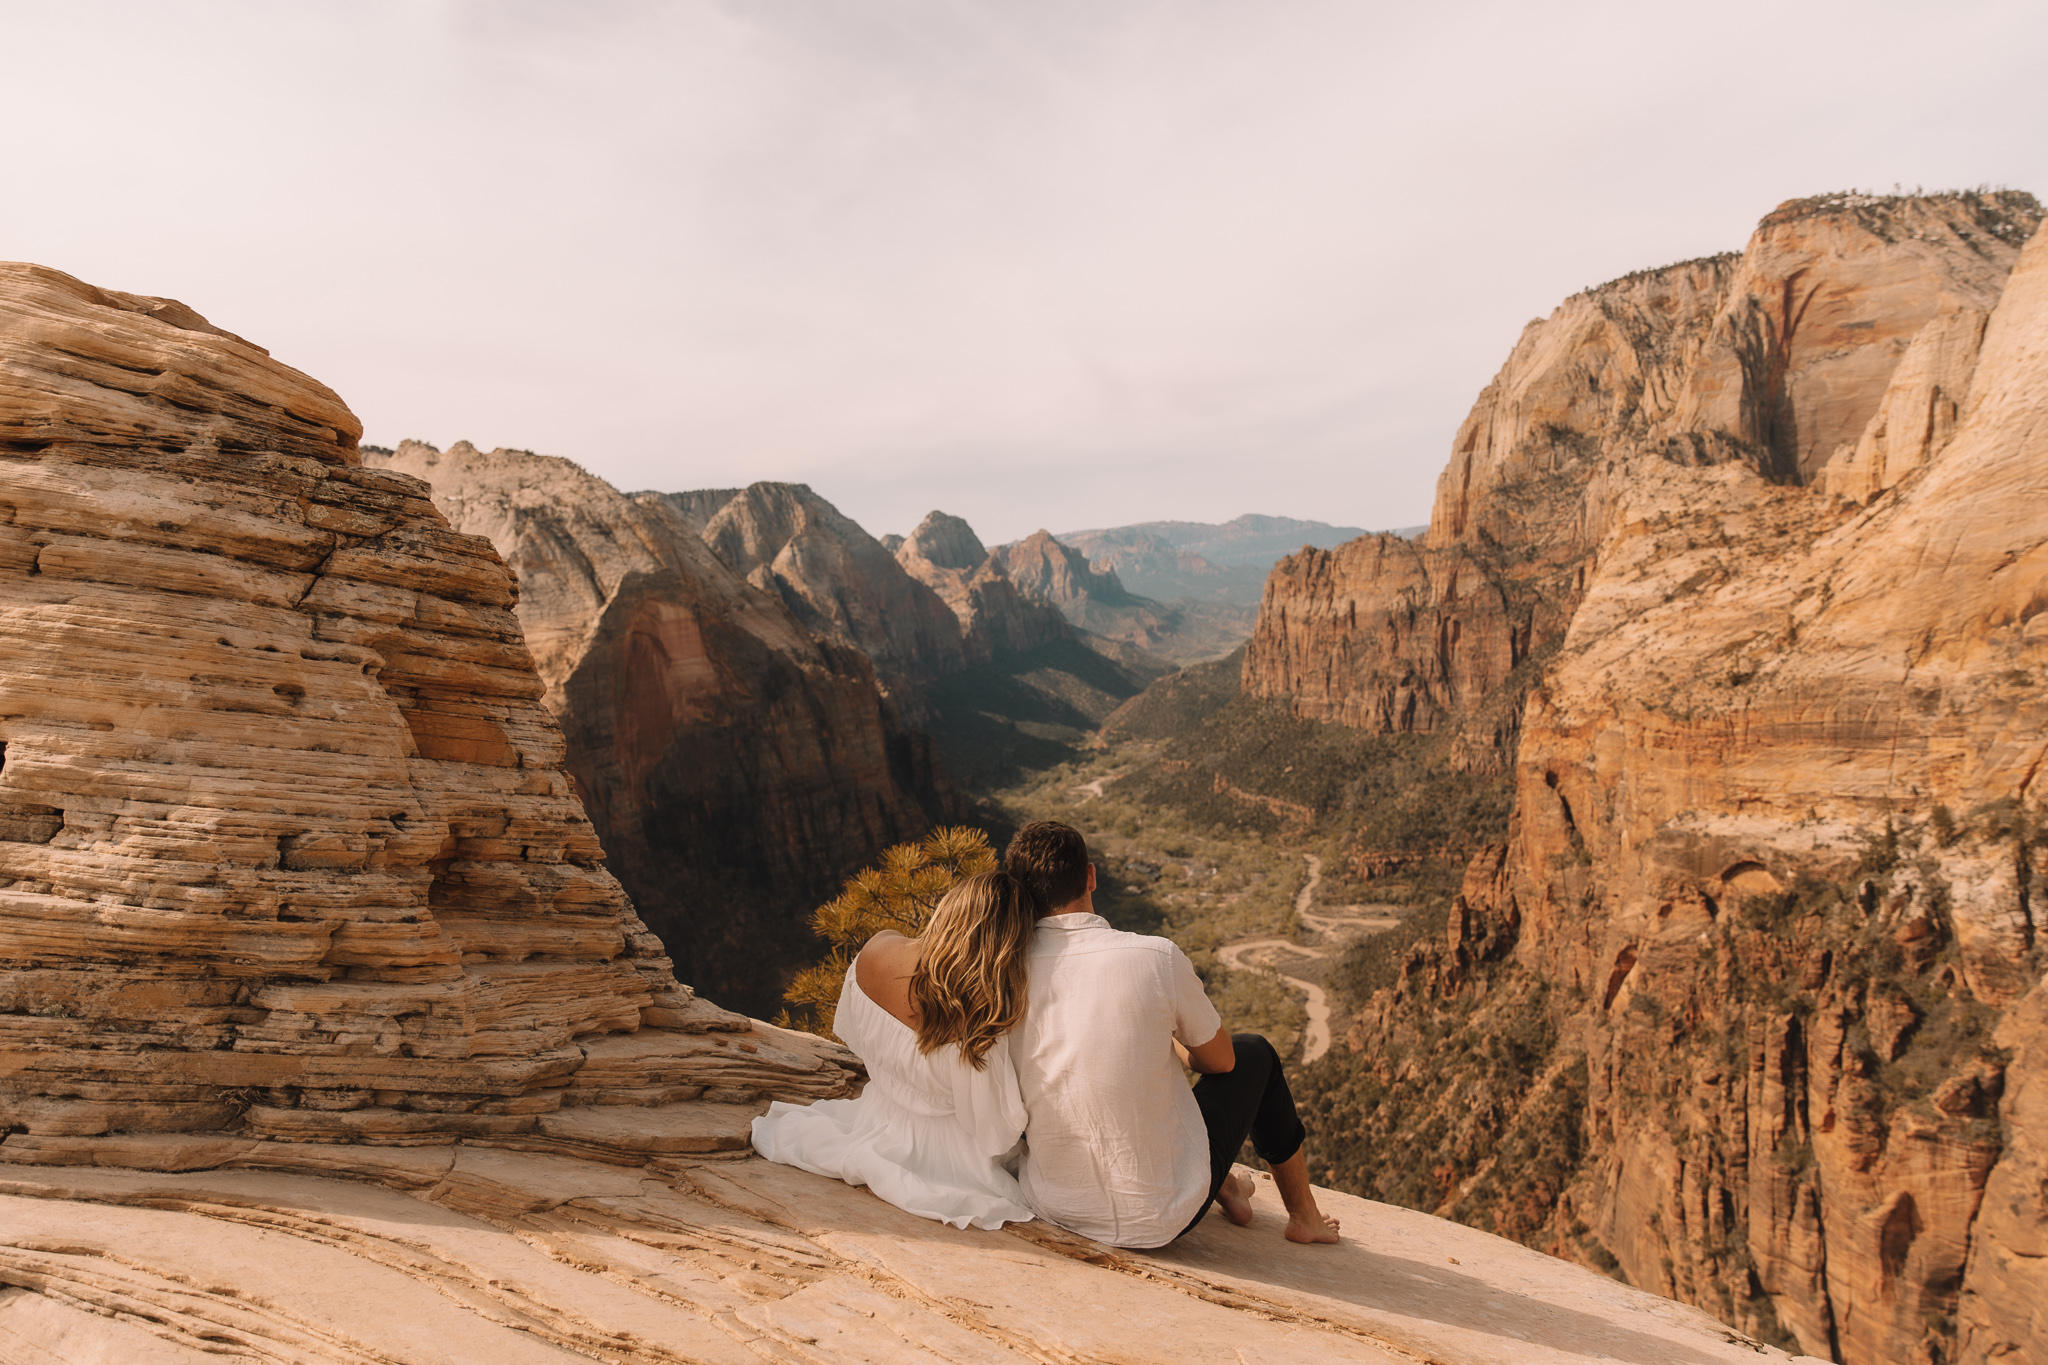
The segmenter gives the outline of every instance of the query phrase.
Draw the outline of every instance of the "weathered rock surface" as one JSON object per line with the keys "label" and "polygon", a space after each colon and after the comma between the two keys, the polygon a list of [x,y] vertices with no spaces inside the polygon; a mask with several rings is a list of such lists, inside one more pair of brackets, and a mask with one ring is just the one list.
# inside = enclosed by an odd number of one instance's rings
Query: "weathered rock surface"
{"label": "weathered rock surface", "polygon": [[[2023,196],[1805,201],[1767,217],[1742,261],[1676,267],[1592,291],[1529,332],[1461,435],[1416,563],[1383,571],[1412,595],[1393,606],[1369,593],[1366,569],[1395,554],[1370,542],[1275,573],[1259,677],[1297,680],[1312,639],[1352,641],[1354,670],[1308,678],[1310,704],[1340,709],[1385,686],[1409,622],[1482,622],[1411,671],[1443,723],[1455,723],[1517,648],[1533,661],[1515,761],[1516,811],[1508,845],[1474,864],[1444,943],[1418,953],[1352,1032],[1368,1081],[1331,1109],[1366,1130],[1398,1110],[1410,1134],[1435,1124],[1439,1208],[1709,1308],[1744,1329],[1850,1362],[2004,1360],[2048,1355],[2042,1331],[2041,961],[2032,889],[2041,870],[2039,796],[2030,788],[2048,742],[2042,691],[2048,567],[2048,236],[2011,246],[2040,215]],[[1418,1072],[1416,1047],[1458,1037],[1499,1062],[1481,1083]],[[1527,597],[1501,592],[1461,615],[1433,574],[1484,560]],[[1675,331],[1649,341],[1618,304],[1659,298]]]}
{"label": "weathered rock surface", "polygon": [[929,741],[906,724],[860,651],[801,625],[771,574],[758,586],[713,554],[700,535],[737,494],[622,494],[567,460],[502,450],[485,454],[462,442],[447,451],[408,441],[392,454],[370,453],[369,462],[430,482],[432,499],[458,531],[487,538],[520,580],[517,620],[532,648],[544,703],[568,739],[567,764],[612,865],[650,926],[674,949],[682,976],[722,999],[762,1015],[773,1012],[787,974],[814,956],[808,913],[884,847],[916,836],[953,809],[951,792],[933,770]]}
{"label": "weathered rock surface", "polygon": [[[648,1123],[592,1119],[596,1106],[648,1107],[686,1094],[843,1093],[846,1074],[815,1044],[780,1039],[752,1068],[730,1066],[725,1048],[764,1046],[745,1021],[692,998],[612,877],[563,766],[564,747],[512,610],[517,586],[488,541],[451,530],[417,479],[359,464],[356,420],[333,393],[175,303],[109,293],[39,266],[0,265],[0,959],[0,1126],[10,1159],[44,1141],[92,1134],[227,1130],[244,1137],[399,1144],[475,1141],[615,1154],[645,1141]],[[611,1057],[598,1089],[579,1076],[597,1053]],[[618,1034],[634,1034],[630,1057],[605,1050]],[[740,1040],[706,1042],[703,1029],[743,1030]]]}
{"label": "weathered rock surface", "polygon": [[[1488,707],[1512,676],[1516,695],[1562,638],[1584,590],[1592,552],[1613,526],[1615,499],[1688,468],[1734,464],[1777,484],[1822,484],[1861,496],[1905,475],[1952,426],[1958,368],[1973,364],[1974,336],[2040,211],[2029,195],[2001,194],[1892,199],[1842,196],[1786,204],[1763,221],[1745,252],[1641,272],[1573,297],[1548,318],[1531,323],[1456,435],[1428,532],[1418,543],[1387,535],[1290,557],[1271,576],[1244,667],[1248,694],[1288,699],[1301,716],[1390,732],[1464,731],[1472,764],[1500,763],[1513,747],[1518,704]],[[1902,391],[1886,404],[1895,371]]]}
{"label": "weathered rock surface", "polygon": [[1114,1361],[1138,1365],[1302,1361],[1463,1365],[1569,1365],[1601,1359],[1703,1365],[1787,1359],[1736,1337],[1701,1314],[1466,1227],[1341,1195],[1324,1196],[1359,1239],[1332,1249],[1285,1243],[1270,1186],[1249,1229],[1213,1217],[1166,1253],[1120,1252],[1035,1223],[964,1232],[904,1214],[858,1188],[761,1161],[674,1157],[641,1169],[466,1146],[388,1151],[242,1142],[235,1150],[136,1153],[162,1169],[0,1164],[0,1357],[27,1365],[238,1360],[308,1362],[617,1362],[621,1365],[901,1362]]}

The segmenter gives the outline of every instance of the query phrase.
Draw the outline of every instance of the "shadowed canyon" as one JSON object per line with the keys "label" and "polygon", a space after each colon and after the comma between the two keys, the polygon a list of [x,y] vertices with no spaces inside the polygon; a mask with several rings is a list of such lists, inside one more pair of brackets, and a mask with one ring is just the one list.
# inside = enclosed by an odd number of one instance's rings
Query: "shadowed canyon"
{"label": "shadowed canyon", "polygon": [[[1831,1360],[1947,1364],[2048,1358],[2048,1009],[2033,883],[2048,870],[2048,817],[2032,784],[2047,749],[2048,239],[2031,195],[1990,192],[1792,200],[1765,216],[1742,251],[1623,275],[1529,323],[1455,435],[1428,527],[1384,533],[1269,517],[1036,534],[995,547],[947,512],[878,539],[805,484],[624,493],[566,459],[501,448],[366,447],[342,398],[177,303],[102,290],[37,266],[0,266],[0,635],[0,1359],[439,1360],[466,1330],[517,1360]],[[960,1234],[747,1153],[746,1123],[768,1100],[849,1094],[860,1063],[830,1040],[766,1024],[790,975],[823,953],[807,921],[848,875],[938,824],[1007,830],[1048,814],[1088,831],[1112,921],[1180,941],[1232,1024],[1262,1028],[1295,1061],[1316,1179],[1346,1211],[1344,1260],[1238,1242],[1216,1219],[1166,1252],[1113,1253],[1039,1224]],[[363,1320],[378,1296],[408,1303],[415,1327]]]}

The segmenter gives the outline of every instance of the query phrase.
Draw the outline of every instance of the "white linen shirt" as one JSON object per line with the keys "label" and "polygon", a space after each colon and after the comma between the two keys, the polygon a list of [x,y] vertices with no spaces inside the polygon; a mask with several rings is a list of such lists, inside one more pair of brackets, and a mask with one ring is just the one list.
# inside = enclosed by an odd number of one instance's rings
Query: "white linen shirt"
{"label": "white linen shirt", "polygon": [[1185,954],[1169,940],[1114,930],[1098,914],[1070,913],[1040,918],[1029,950],[1028,1007],[1014,1037],[1013,1056],[1027,1117],[1026,1150],[1017,1175],[1026,1200],[1040,1217],[1110,1245],[1141,1248],[1163,1246],[1182,1231],[1208,1194],[1211,1166],[1205,1125],[1170,1041],[1198,1047],[1215,1037],[1221,1022]]}

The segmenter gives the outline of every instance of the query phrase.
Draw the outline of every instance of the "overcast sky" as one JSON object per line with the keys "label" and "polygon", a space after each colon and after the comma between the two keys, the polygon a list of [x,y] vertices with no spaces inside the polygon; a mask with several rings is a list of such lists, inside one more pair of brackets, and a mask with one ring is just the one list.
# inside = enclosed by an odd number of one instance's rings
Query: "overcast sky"
{"label": "overcast sky", "polygon": [[1265,512],[1380,528],[1423,522],[1454,429],[1525,323],[1577,289],[1630,270],[1735,247],[1777,201],[1833,189],[2001,184],[2048,193],[2048,8],[2038,4],[1390,4],[1304,0],[698,0],[491,4],[450,1],[0,3],[8,123],[0,256],[42,262],[107,287],[176,297],[339,390],[377,443],[469,440],[569,456],[627,489],[805,480],[874,532],[905,531],[934,506],[967,516],[990,541],[1051,529]]}

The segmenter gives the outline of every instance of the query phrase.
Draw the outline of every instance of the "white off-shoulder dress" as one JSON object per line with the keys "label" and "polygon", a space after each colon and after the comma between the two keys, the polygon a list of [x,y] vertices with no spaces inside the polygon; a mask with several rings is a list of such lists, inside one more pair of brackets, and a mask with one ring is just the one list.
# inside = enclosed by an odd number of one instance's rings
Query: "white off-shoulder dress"
{"label": "white off-shoulder dress", "polygon": [[864,1062],[870,1077],[860,1097],[796,1105],[778,1101],[752,1123],[752,1145],[766,1158],[862,1186],[907,1212],[960,1227],[992,1228],[1033,1218],[1014,1176],[1002,1163],[1016,1148],[1027,1120],[1006,1035],[997,1041],[980,1072],[965,1063],[953,1044],[926,1054],[919,1052],[914,1031],[866,996],[850,967],[836,1008],[835,1031]]}

